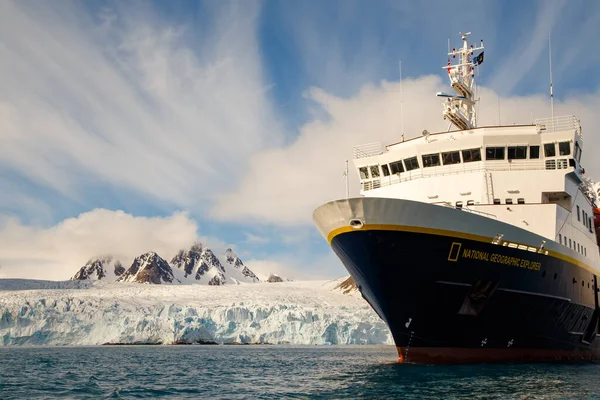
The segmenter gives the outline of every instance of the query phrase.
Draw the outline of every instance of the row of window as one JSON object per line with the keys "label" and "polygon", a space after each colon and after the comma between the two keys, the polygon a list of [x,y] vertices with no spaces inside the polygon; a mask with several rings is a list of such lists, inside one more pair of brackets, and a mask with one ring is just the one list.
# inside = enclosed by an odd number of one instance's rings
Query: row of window
{"label": "row of window", "polygon": [[[518,198],[516,203],[514,203],[512,198],[509,198],[505,199],[505,204],[509,205],[516,204],[525,204],[525,199],[523,198]],[[459,209],[463,207],[463,202],[458,200],[455,204],[456,208]],[[468,200],[466,203],[467,206],[475,205],[475,204],[474,200]],[[502,204],[500,199],[494,199],[493,202],[497,205]]]}
{"label": "row of window", "polygon": [[582,217],[580,214],[583,214],[583,223],[590,233],[594,233],[592,219],[584,210],[580,213],[580,209],[579,205],[576,206],[577,210],[577,217],[578,221],[582,222]]}
{"label": "row of window", "polygon": [[[475,148],[458,151],[454,151],[421,155],[421,161],[423,168],[445,165],[460,164],[462,155],[462,163],[474,162],[482,160],[480,148]],[[485,148],[485,159],[488,160],[540,159],[540,145],[524,146],[491,146]],[[383,176],[387,176],[420,168],[418,157],[413,157],[381,165],[381,169]],[[570,143],[569,141],[557,143],[547,143],[543,145],[545,157],[553,157],[557,155],[557,144],[559,156],[567,156],[571,154]],[[359,168],[360,175],[361,179],[377,178],[381,175],[378,166],[374,165],[369,167],[363,167]],[[578,145],[579,157],[581,153]]]}
{"label": "row of window", "polygon": [[587,251],[586,247],[583,246],[571,239],[566,237],[559,234],[559,243],[563,244],[563,245],[572,249],[575,250],[581,254],[585,256],[587,256]]}
{"label": "row of window", "polygon": [[[513,203],[513,199],[511,198],[506,198],[504,204],[511,205],[516,203]],[[518,198],[516,204],[525,204],[525,199],[523,198]],[[493,204],[497,205],[502,204],[501,201],[501,199],[493,199]]]}

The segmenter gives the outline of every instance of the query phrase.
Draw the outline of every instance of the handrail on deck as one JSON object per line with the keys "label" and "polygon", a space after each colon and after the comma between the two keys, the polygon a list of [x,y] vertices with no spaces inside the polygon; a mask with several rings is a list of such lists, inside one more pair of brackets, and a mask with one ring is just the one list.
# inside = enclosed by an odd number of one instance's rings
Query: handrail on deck
{"label": "handrail on deck", "polygon": [[353,158],[356,159],[368,157],[375,156],[383,154],[383,148],[381,142],[374,142],[370,143],[359,145],[353,147]]}
{"label": "handrail on deck", "polygon": [[583,140],[580,121],[573,115],[569,116],[563,116],[544,118],[540,118],[535,120],[535,124],[539,132],[557,132],[569,130],[575,130],[578,136]]}

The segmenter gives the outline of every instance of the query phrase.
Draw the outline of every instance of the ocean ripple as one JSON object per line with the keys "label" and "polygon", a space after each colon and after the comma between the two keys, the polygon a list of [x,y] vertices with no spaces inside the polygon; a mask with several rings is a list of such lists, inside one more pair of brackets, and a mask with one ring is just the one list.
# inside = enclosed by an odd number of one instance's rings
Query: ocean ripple
{"label": "ocean ripple", "polygon": [[430,366],[397,364],[394,346],[104,346],[100,347],[25,348],[0,348],[0,364],[3,370],[0,380],[0,399],[66,398],[71,399],[194,399],[201,398],[224,399],[322,398],[475,399],[565,399],[600,398],[600,364],[527,364],[451,366]]}

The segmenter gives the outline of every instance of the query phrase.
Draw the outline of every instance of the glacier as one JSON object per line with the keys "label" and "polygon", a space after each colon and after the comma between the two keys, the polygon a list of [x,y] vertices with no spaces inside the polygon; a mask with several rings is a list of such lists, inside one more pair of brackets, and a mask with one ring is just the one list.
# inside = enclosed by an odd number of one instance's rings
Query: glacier
{"label": "glacier", "polygon": [[302,281],[214,286],[197,284],[177,285],[152,285],[133,283],[90,281],[80,283],[18,280],[0,280],[0,344],[4,346],[134,344],[145,343],[154,344],[193,343],[208,341],[219,343],[257,343],[313,345],[364,344],[394,344],[391,335],[386,325],[357,292],[345,293],[338,287],[342,279],[330,281]]}

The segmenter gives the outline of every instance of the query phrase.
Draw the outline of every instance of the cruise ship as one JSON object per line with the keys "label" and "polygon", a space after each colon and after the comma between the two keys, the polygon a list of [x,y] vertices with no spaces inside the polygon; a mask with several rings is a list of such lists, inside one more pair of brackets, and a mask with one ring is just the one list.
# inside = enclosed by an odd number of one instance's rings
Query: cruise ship
{"label": "cruise ship", "polygon": [[450,124],[448,131],[436,133],[422,132],[420,136],[384,146],[377,142],[354,147],[354,165],[360,180],[360,196],[332,201],[318,207],[313,214],[315,224],[349,272],[363,297],[391,329],[400,362],[421,363],[452,363],[590,360],[600,360],[600,313],[598,280],[600,260],[595,217],[599,211],[581,189],[584,171],[581,162],[584,145],[581,124],[575,116],[551,117],[525,125],[495,126],[477,126],[475,72],[483,60],[483,42],[469,46],[467,33],[461,33],[462,46],[447,53],[457,62],[444,66],[455,94],[437,93],[442,100],[443,116]]}

